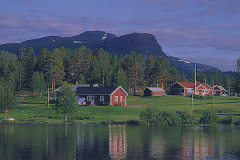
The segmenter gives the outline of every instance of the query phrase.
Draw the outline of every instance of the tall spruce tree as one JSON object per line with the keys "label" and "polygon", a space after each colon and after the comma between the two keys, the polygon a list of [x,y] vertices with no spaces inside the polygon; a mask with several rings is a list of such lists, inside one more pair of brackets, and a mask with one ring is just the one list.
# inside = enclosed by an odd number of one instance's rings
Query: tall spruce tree
{"label": "tall spruce tree", "polygon": [[17,66],[18,64],[18,72],[17,70],[18,74],[18,90],[22,90],[24,86],[23,86],[24,84],[25,78],[25,76],[26,78],[25,73],[26,75],[25,70],[26,63],[25,59],[26,53],[26,48],[22,47],[19,50],[18,62]]}
{"label": "tall spruce tree", "polygon": [[184,82],[188,82],[188,80],[187,80],[185,72],[183,70],[182,75],[182,80],[180,81]]}
{"label": "tall spruce tree", "polygon": [[126,71],[128,80],[128,83],[129,93],[135,95],[137,90],[142,90],[143,87],[144,89],[144,67],[145,59],[146,57],[141,54],[137,54],[137,53],[132,51],[129,55],[125,55],[123,59],[123,70]]}
{"label": "tall spruce tree", "polygon": [[56,85],[60,86],[64,78],[65,72],[64,73],[63,59],[61,51],[58,50],[60,49],[55,48],[50,54],[48,63],[47,72],[48,83],[50,83],[52,87],[52,92],[55,89]]}
{"label": "tall spruce tree", "polygon": [[25,61],[25,75],[26,85],[29,90],[31,87],[31,82],[32,76],[34,72],[34,70],[36,63],[36,59],[35,54],[33,48],[29,47],[26,54]]}
{"label": "tall spruce tree", "polygon": [[91,83],[99,83],[97,84],[101,83],[101,70],[99,66],[99,64],[95,56],[92,61],[91,65],[89,69],[88,82]]}
{"label": "tall spruce tree", "polygon": [[12,81],[13,80],[5,81],[4,81],[2,77],[0,80],[0,110],[5,111],[5,119],[7,118],[7,114],[8,110],[14,109],[16,106],[16,97],[14,93],[14,85]]}
{"label": "tall spruce tree", "polygon": [[148,85],[149,86],[153,87],[156,82],[155,77],[155,72],[154,68],[155,66],[155,62],[157,58],[157,56],[155,55],[150,55],[148,59],[147,60],[147,65],[145,71],[145,78]]}

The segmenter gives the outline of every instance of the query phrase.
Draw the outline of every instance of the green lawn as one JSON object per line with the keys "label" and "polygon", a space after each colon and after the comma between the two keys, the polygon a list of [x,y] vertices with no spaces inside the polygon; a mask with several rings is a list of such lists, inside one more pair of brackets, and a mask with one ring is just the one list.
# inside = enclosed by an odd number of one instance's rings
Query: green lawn
{"label": "green lawn", "polygon": [[[62,123],[61,115],[56,114],[54,109],[54,105],[47,106],[47,96],[38,96],[38,97],[23,95],[19,95],[17,101],[20,102],[31,103],[29,104],[17,104],[16,110],[10,110],[7,115],[8,118],[12,117],[15,118],[15,123]],[[77,110],[75,113],[76,123],[96,123],[112,121],[119,122],[125,122],[132,119],[139,120],[139,115],[142,110],[145,110],[145,107],[131,107],[109,106],[76,106]],[[128,96],[127,101],[128,106],[137,106],[156,107],[160,109],[167,109],[176,110],[191,109],[191,97],[169,95],[162,97],[154,97],[154,98],[135,96]],[[214,108],[218,110],[221,114],[221,118],[224,114],[229,114],[240,115],[240,97],[218,97],[214,96]],[[212,108],[212,100],[210,99],[206,100],[206,105],[203,109],[204,100],[194,98],[193,113],[197,116],[201,116],[202,110]],[[0,120],[4,118],[4,113],[0,113]]]}
{"label": "green lawn", "polygon": [[[156,97],[150,98],[150,97],[130,96],[128,97],[127,102],[128,106],[140,106],[157,107],[161,109],[172,109],[176,110],[187,109],[191,109],[191,105],[192,101],[191,97],[184,96],[180,95],[166,95],[168,96],[160,97]],[[220,97],[214,96],[214,108],[219,108],[223,109],[228,108],[240,109],[240,97]],[[202,99],[198,99],[194,98],[193,103],[193,108],[196,109],[202,109],[204,105],[204,100]],[[212,99],[206,99],[205,102],[205,108],[212,108]]]}

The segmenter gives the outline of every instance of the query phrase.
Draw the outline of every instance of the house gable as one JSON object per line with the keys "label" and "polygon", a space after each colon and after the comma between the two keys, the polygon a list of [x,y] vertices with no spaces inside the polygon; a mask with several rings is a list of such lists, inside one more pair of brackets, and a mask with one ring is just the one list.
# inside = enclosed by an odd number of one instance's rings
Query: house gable
{"label": "house gable", "polygon": [[176,88],[181,89],[186,88],[177,82],[171,86],[170,89],[172,88]]}
{"label": "house gable", "polygon": [[115,91],[111,93],[110,98],[110,105],[117,105],[126,106],[126,98],[128,95],[124,89],[120,86],[115,90]]}
{"label": "house gable", "polygon": [[202,90],[206,89],[203,85],[199,85],[199,87],[198,85],[196,89],[198,90]]}

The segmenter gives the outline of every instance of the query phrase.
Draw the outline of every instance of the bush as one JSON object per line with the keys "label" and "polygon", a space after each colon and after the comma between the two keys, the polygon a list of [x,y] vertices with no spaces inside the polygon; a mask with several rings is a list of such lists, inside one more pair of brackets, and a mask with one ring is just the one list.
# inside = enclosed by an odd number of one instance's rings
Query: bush
{"label": "bush", "polygon": [[223,118],[220,122],[221,124],[226,125],[230,125],[234,123],[234,119],[233,115],[226,115],[225,118]]}
{"label": "bush", "polygon": [[168,126],[172,125],[177,126],[182,124],[181,116],[174,111],[168,111],[164,110],[166,111],[159,111],[154,122],[156,124],[165,125],[163,126]]}
{"label": "bush", "polygon": [[116,122],[114,121],[104,121],[102,122],[100,123],[102,124],[106,124],[104,125],[108,124],[112,124]]}
{"label": "bush", "polygon": [[[204,99],[204,96],[202,95],[193,95],[194,98],[199,99]],[[213,97],[210,95],[205,95],[205,99],[211,99]],[[184,96],[191,97],[193,96],[190,94]]]}
{"label": "bush", "polygon": [[142,111],[140,115],[140,119],[143,124],[150,125],[155,125],[172,126],[176,126],[188,124],[192,124],[193,122],[193,120],[191,116],[190,111],[185,110],[183,111],[162,110],[158,110],[154,108],[147,108],[146,110]]}
{"label": "bush", "polygon": [[240,118],[238,118],[234,117],[233,119],[233,123],[237,126],[240,126]]}
{"label": "bush", "polygon": [[193,124],[194,123],[194,119],[191,115],[191,112],[188,110],[180,110],[182,111],[177,111],[175,112],[181,116],[182,125],[183,123],[184,125],[187,124]]}
{"label": "bush", "polygon": [[205,124],[213,124],[217,122],[218,120],[218,112],[215,110],[207,110],[203,112],[203,117],[201,117],[200,122],[200,123]]}
{"label": "bush", "polygon": [[127,123],[129,125],[136,125],[140,124],[140,121],[136,120],[128,120]]}
{"label": "bush", "polygon": [[222,108],[220,109],[216,109],[218,113],[231,113],[232,111],[232,109],[230,108]]}
{"label": "bush", "polygon": [[140,119],[142,122],[143,123],[148,125],[153,123],[153,119],[155,116],[155,109],[150,107],[147,107],[149,108],[145,108],[147,109],[143,111],[140,113]]}

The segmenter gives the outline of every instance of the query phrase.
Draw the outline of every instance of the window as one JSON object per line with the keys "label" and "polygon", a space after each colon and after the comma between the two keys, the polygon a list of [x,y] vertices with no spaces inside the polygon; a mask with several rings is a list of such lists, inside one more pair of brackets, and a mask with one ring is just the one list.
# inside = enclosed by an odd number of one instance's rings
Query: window
{"label": "window", "polygon": [[94,100],[94,96],[87,96],[87,101],[93,101]]}
{"label": "window", "polygon": [[104,96],[100,96],[100,101],[104,101]]}
{"label": "window", "polygon": [[115,96],[115,102],[118,102],[118,96]]}
{"label": "window", "polygon": [[120,97],[120,102],[122,102],[123,96]]}

